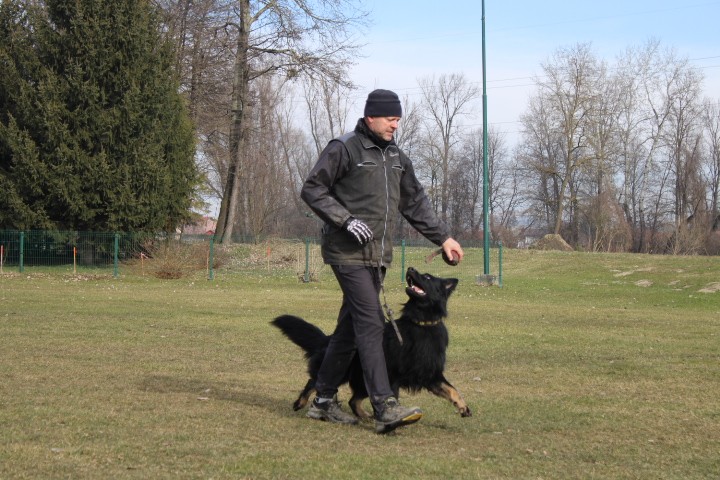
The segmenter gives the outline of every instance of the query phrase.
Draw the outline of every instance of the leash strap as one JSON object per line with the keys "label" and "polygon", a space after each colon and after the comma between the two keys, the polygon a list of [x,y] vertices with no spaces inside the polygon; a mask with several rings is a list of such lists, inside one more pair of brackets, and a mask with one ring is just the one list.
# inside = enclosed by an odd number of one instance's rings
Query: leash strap
{"label": "leash strap", "polygon": [[443,253],[443,249],[441,248],[435,250],[426,257],[425,260],[426,263],[430,263],[436,256],[441,254]]}
{"label": "leash strap", "polygon": [[384,278],[380,284],[381,291],[383,296],[383,308],[384,308],[387,320],[392,324],[400,345],[403,345],[403,340],[401,334],[397,325],[394,319],[393,311],[387,303],[384,286]]}
{"label": "leash strap", "polygon": [[[400,344],[403,345],[403,339],[395,320],[393,311],[389,306],[387,302],[384,286],[384,277],[382,274],[382,251],[381,255],[377,262],[376,272],[377,274],[377,281],[379,285],[379,288],[382,294],[383,302],[382,306],[385,314],[385,319],[391,323]],[[374,243],[372,241],[365,247],[369,247],[370,260],[372,261]],[[364,246],[362,250],[366,250]]]}
{"label": "leash strap", "polygon": [[[383,304],[382,306],[385,314],[386,320],[392,324],[394,330],[400,344],[403,345],[403,339],[398,327],[395,321],[394,316],[393,310],[389,306],[387,302],[385,290],[384,285],[384,277],[382,274],[382,265],[381,267],[382,258],[378,259],[377,272],[377,278],[382,296],[383,300]],[[372,256],[372,250],[371,253]]]}

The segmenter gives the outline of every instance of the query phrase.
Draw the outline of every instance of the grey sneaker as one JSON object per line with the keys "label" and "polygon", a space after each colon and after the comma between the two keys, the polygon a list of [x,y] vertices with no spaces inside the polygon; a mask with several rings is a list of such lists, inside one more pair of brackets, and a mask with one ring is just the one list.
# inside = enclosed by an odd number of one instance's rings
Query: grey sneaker
{"label": "grey sneaker", "polygon": [[336,397],[323,402],[318,402],[317,398],[314,399],[307,413],[307,417],[318,420],[327,421],[332,423],[347,424],[351,424],[353,425],[358,423],[358,419],[354,416],[343,411],[340,406]]}
{"label": "grey sneaker", "polygon": [[392,432],[396,428],[414,423],[421,419],[423,414],[419,408],[414,407],[412,408],[402,407],[395,397],[389,397],[384,402],[383,406],[375,410],[375,429],[376,433],[381,434]]}

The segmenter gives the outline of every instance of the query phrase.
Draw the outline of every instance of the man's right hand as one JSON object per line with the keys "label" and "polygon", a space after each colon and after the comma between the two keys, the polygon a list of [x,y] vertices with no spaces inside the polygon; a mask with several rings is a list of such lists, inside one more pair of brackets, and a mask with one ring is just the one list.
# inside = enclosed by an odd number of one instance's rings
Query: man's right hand
{"label": "man's right hand", "polygon": [[461,246],[457,241],[452,238],[448,238],[442,245],[442,249],[443,259],[446,263],[450,265],[455,266],[460,263],[464,255],[463,250]]}
{"label": "man's right hand", "polygon": [[343,227],[351,234],[352,234],[359,244],[359,245],[363,246],[373,239],[374,236],[372,230],[362,221],[352,217],[350,217],[345,223]]}

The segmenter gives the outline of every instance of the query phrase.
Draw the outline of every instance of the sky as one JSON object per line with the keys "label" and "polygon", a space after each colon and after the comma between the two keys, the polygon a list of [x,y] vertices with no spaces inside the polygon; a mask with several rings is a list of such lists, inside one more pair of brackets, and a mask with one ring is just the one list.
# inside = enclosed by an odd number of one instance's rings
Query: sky
{"label": "sky", "polygon": [[[720,102],[720,1],[614,0],[597,1],[573,0],[485,0],[485,33],[488,121],[490,128],[505,133],[511,144],[520,130],[519,118],[525,111],[530,97],[534,92],[533,77],[541,74],[541,65],[561,48],[588,43],[597,57],[611,64],[625,49],[641,47],[651,39],[659,40],[662,47],[672,49],[705,74],[704,95]],[[356,108],[359,117],[368,92],[376,88],[394,89],[401,97],[419,98],[418,79],[462,72],[468,81],[482,85],[482,0],[365,0],[364,5],[369,11],[369,25],[365,31],[363,54],[351,72],[351,78],[359,87]],[[482,103],[473,117],[464,119],[466,126],[482,127]]]}

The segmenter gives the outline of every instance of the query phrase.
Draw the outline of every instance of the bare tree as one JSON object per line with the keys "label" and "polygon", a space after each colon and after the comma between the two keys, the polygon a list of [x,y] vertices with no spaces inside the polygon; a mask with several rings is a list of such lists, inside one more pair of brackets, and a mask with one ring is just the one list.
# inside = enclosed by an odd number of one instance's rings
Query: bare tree
{"label": "bare tree", "polygon": [[707,160],[705,167],[706,182],[708,186],[710,198],[710,205],[709,210],[712,217],[711,228],[714,230],[720,230],[720,102],[708,100],[705,101],[705,108],[703,118],[706,135],[705,140]]}
{"label": "bare tree", "polygon": [[[298,92],[297,84],[285,85],[284,101],[277,107],[275,124],[279,147],[279,158],[281,158],[287,174],[286,189],[292,200],[287,202],[283,209],[285,214],[283,227],[287,226],[306,235],[315,232],[306,228],[313,223],[308,223],[304,217],[313,217],[311,213],[300,199],[299,193],[302,185],[320,153],[331,139],[336,137],[345,131],[347,121],[351,89],[341,84],[334,83],[326,78],[313,79],[308,77],[301,85],[302,93]],[[302,126],[296,126],[294,122],[300,122]],[[305,108],[298,109],[298,105]]]}
{"label": "bare tree", "polygon": [[[698,251],[700,232],[720,228],[717,102],[702,110],[699,98],[702,78],[687,62],[652,39],[640,48],[627,49],[611,69],[595,58],[587,44],[558,50],[545,65],[523,119],[523,136],[510,165],[506,159],[495,161],[492,131],[490,141],[491,230],[495,238],[514,224],[521,201],[528,206],[519,225],[534,225],[539,219],[552,231],[560,231],[568,240],[595,250],[621,249],[629,243],[633,251]],[[355,13],[356,0],[322,0],[308,4],[300,0],[154,0],[165,12],[166,34],[175,42],[182,87],[196,125],[198,144],[198,164],[207,177],[207,190],[222,200],[218,233],[226,242],[232,232],[254,234],[302,227],[302,206],[295,193],[326,142],[348,129],[348,114],[352,93],[345,74],[356,45],[350,38],[363,13]],[[477,233],[479,222],[478,180],[481,140],[459,132],[478,94],[460,73],[420,80],[420,102],[403,99],[404,116],[397,134],[398,144],[415,160],[416,170],[429,192],[435,208],[456,229]]]}
{"label": "bare tree", "polygon": [[706,230],[701,226],[706,215],[705,190],[701,174],[700,146],[701,142],[701,118],[700,89],[702,77],[698,70],[689,67],[687,59],[669,63],[674,81],[668,95],[670,106],[670,127],[667,132],[668,160],[667,164],[674,178],[673,196],[674,200],[674,222],[675,228],[673,248],[675,252],[694,253],[699,249]]}
{"label": "bare tree", "polygon": [[619,138],[622,158],[624,162],[622,198],[626,216],[634,228],[634,251],[647,251],[664,248],[667,241],[660,233],[667,225],[678,232],[689,204],[683,199],[688,170],[685,166],[687,148],[695,149],[697,130],[695,123],[697,94],[701,78],[689,65],[688,60],[680,58],[671,50],[663,50],[658,40],[650,40],[640,49],[630,49],[619,59],[618,74],[623,85],[622,106],[619,125]]}
{"label": "bare tree", "polygon": [[407,95],[403,100],[403,116],[395,136],[397,144],[401,147],[406,154],[413,158],[415,172],[425,189],[436,212],[440,210],[440,193],[441,161],[429,144],[427,132],[425,126],[425,115],[423,102],[413,102]]}
{"label": "bare tree", "polygon": [[232,37],[225,27],[230,14],[231,1],[225,0],[182,0],[177,2],[168,0],[155,0],[164,15],[167,35],[172,39],[176,49],[177,69],[181,82],[181,88],[187,99],[191,117],[195,124],[197,139],[197,163],[206,180],[205,189],[210,197],[221,198],[227,172],[228,133],[227,128],[229,119],[227,101],[232,93],[232,51],[228,46],[232,41]]}
{"label": "bare tree", "polygon": [[277,115],[282,93],[282,80],[269,74],[255,81],[252,93],[252,114],[247,122],[247,127],[252,133],[246,137],[245,144],[247,149],[245,153],[247,161],[243,177],[244,201],[244,213],[248,223],[244,233],[254,238],[270,231],[279,220],[286,205],[291,203],[292,192],[287,188],[287,171],[283,162],[277,161],[282,158],[283,144],[276,131]]}
{"label": "bare tree", "polygon": [[405,95],[402,99],[403,116],[395,135],[396,142],[408,156],[412,157],[417,153],[421,139],[421,116],[420,105],[412,100],[409,96]]}
{"label": "bare tree", "polygon": [[324,77],[316,79],[308,78],[304,84],[304,98],[307,110],[309,129],[315,146],[316,156],[320,154],[330,140],[345,132],[350,103],[350,95],[353,89]]}
{"label": "bare tree", "polygon": [[579,179],[583,197],[577,199],[583,224],[579,233],[591,251],[623,250],[630,239],[627,223],[622,208],[618,203],[616,181],[621,155],[619,136],[620,117],[622,112],[623,86],[622,77],[608,74],[608,67],[604,62],[600,62],[595,82],[597,94],[593,100],[592,116],[587,124],[588,152],[589,161],[586,167],[581,169]]}
{"label": "bare tree", "polygon": [[280,147],[280,157],[287,171],[287,186],[292,195],[293,204],[298,213],[305,210],[304,204],[300,199],[299,194],[302,183],[308,175],[317,157],[316,147],[308,138],[307,132],[295,126],[293,121],[296,117],[295,104],[292,100],[293,96],[282,95],[286,100],[277,108],[275,126]]}
{"label": "bare tree", "polygon": [[255,80],[269,74],[280,75],[292,78],[302,75],[328,78],[339,84],[349,84],[346,78],[347,69],[358,46],[353,41],[353,29],[362,24],[364,17],[355,0],[319,0],[311,4],[303,0],[275,0],[260,1],[238,0],[232,7],[233,18],[226,23],[236,32],[233,90],[231,105],[231,126],[229,134],[229,152],[228,173],[221,203],[216,234],[222,243],[230,240],[233,229],[237,222],[236,215],[240,213],[240,231],[247,231],[249,226],[248,207],[250,200],[247,179],[243,177],[248,159],[247,139],[249,134],[248,125],[251,104],[250,87]]}
{"label": "bare tree", "polygon": [[555,225],[556,206],[559,188],[557,175],[554,173],[560,169],[557,165],[561,141],[558,136],[551,117],[548,99],[538,95],[531,98],[529,103],[528,112],[521,117],[521,122],[523,126],[523,139],[516,152],[516,158],[523,167],[521,171],[524,177],[522,193],[528,206],[527,214],[532,221],[545,226]]}
{"label": "bare tree", "polygon": [[436,80],[432,78],[421,79],[419,83],[423,98],[423,109],[425,116],[425,126],[426,148],[425,159],[431,166],[433,187],[439,184],[440,196],[440,212],[442,220],[447,220],[448,210],[450,203],[449,197],[451,178],[450,173],[456,147],[461,140],[459,119],[471,113],[471,102],[479,97],[480,92],[477,86],[469,82],[463,74],[442,75]]}
{"label": "bare tree", "polygon": [[[395,140],[398,145],[403,151],[407,155],[412,159],[418,177],[423,184],[427,185],[421,163],[417,162],[417,156],[421,151],[421,123],[420,106],[406,94],[402,99],[403,117],[399,123],[399,127],[395,134]],[[395,230],[397,235],[401,238],[410,238],[418,235],[417,231],[413,228],[410,225],[404,218],[400,217],[398,221],[398,225]]]}
{"label": "bare tree", "polygon": [[660,43],[656,40],[650,40],[641,48],[631,48],[619,59],[618,72],[622,87],[619,140],[624,167],[623,172],[622,204],[628,221],[633,225],[634,251],[646,251],[658,223],[658,216],[667,179],[660,170],[658,158],[664,147],[664,135],[668,126],[670,114],[669,104],[663,100],[663,93],[667,88],[667,82],[663,81],[665,66],[661,58]]}
{"label": "bare tree", "polygon": [[[548,63],[543,64],[544,77],[538,80],[539,95],[546,97],[550,115],[556,129],[560,158],[555,162],[556,170],[551,174],[557,178],[556,203],[554,234],[560,234],[563,223],[563,214],[568,200],[576,198],[576,193],[570,189],[574,184],[573,179],[581,168],[585,168],[594,158],[593,152],[589,147],[590,126],[597,107],[597,81],[601,66],[591,51],[589,44],[579,44],[571,48],[558,50]],[[570,223],[574,224],[574,218],[570,218]]]}
{"label": "bare tree", "polygon": [[453,188],[452,198],[454,223],[459,223],[459,219],[466,219],[464,227],[468,229],[473,238],[479,238],[480,227],[482,223],[482,203],[483,199],[482,192],[484,176],[483,169],[484,158],[483,145],[483,129],[477,129],[470,132],[463,143],[453,178],[457,181],[460,188]]}
{"label": "bare tree", "polygon": [[[480,229],[482,225],[483,207],[484,160],[482,128],[470,132],[462,143],[455,169],[451,198],[453,209],[452,215],[458,227],[468,230],[473,238],[480,238]],[[498,228],[507,227],[511,219],[517,193],[512,185],[514,175],[508,163],[509,159],[505,136],[491,129],[488,133],[488,155],[489,207],[490,227],[492,236],[497,239]],[[458,186],[453,185],[457,180]]]}

